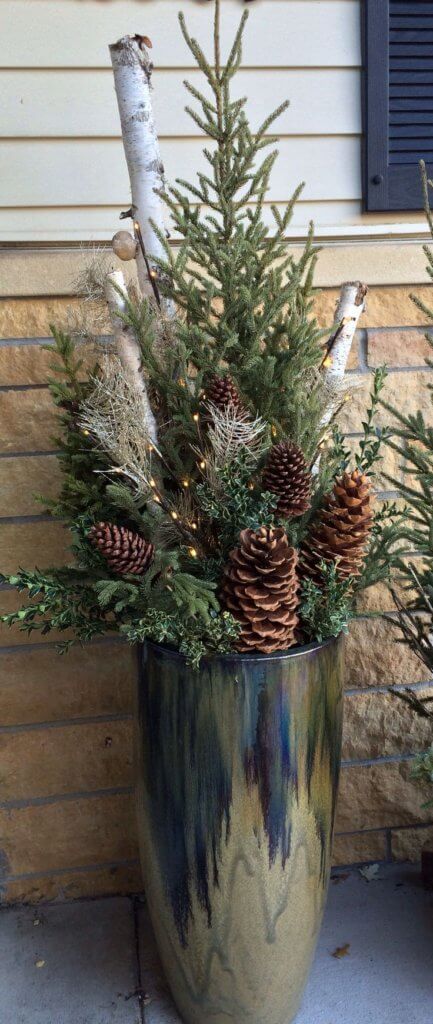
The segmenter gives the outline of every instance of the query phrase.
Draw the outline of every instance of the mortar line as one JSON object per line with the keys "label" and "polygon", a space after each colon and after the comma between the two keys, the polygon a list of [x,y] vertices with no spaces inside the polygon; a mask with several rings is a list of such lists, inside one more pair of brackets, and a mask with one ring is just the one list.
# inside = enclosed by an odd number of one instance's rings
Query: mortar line
{"label": "mortar line", "polygon": [[104,715],[87,716],[50,721],[24,724],[17,724],[4,726],[0,726],[0,735],[11,735],[29,732],[63,728],[77,725],[78,726],[128,721],[133,720],[133,715],[129,712],[108,714]]}
{"label": "mortar line", "polygon": [[411,753],[403,754],[386,755],[376,758],[355,759],[341,760],[341,767],[342,769],[357,767],[368,767],[378,765],[393,763],[403,763],[414,760],[417,754]]}
{"label": "mortar line", "polygon": [[344,695],[350,697],[350,696],[365,695],[369,693],[389,693],[390,688],[394,691],[404,691],[409,688],[414,691],[420,691],[432,685],[433,680],[430,679],[424,682],[408,683],[371,686],[362,686],[344,689]]}
{"label": "mortar line", "polygon": [[[11,882],[29,881],[41,878],[61,877],[73,873],[81,874],[86,873],[93,873],[101,869],[110,869],[114,868],[136,866],[139,862],[138,858],[124,859],[116,861],[104,861],[93,864],[87,864],[62,868],[49,869],[42,871],[30,872],[8,875],[6,881]],[[86,900],[86,897],[81,898]]]}
{"label": "mortar line", "polygon": [[122,795],[129,795],[133,793],[133,786],[124,786],[122,787],[114,787],[89,791],[80,791],[69,793],[54,794],[50,796],[21,799],[0,802],[0,809],[8,811],[17,810],[21,810],[33,807],[48,806],[58,803],[69,802],[76,800],[84,800],[94,799],[102,797]]}

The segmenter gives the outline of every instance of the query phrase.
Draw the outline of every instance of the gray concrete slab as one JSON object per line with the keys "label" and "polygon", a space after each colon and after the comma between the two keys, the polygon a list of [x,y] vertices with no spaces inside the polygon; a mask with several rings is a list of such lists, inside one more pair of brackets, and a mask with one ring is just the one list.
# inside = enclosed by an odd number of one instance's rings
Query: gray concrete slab
{"label": "gray concrete slab", "polygon": [[140,1024],[139,1002],[135,993],[137,985],[133,908],[128,898],[101,899],[33,908],[9,909],[0,912],[0,1024]]}
{"label": "gray concrete slab", "polygon": [[[180,1024],[160,967],[145,904],[139,899],[118,898],[30,908],[4,910],[0,914],[0,1024]],[[433,895],[423,892],[417,868],[397,866],[380,870],[380,880],[366,883],[357,872],[336,876],[340,879],[331,883],[328,905],[315,963],[297,1024],[433,1024]],[[339,959],[333,956],[338,947],[348,954]]]}
{"label": "gray concrete slab", "polygon": [[[296,1024],[433,1024],[433,894],[426,893],[422,888],[418,868],[401,865],[380,869],[378,880],[367,883],[358,872],[336,873],[331,883],[324,923],[311,976]],[[150,1000],[146,1008],[146,1024],[181,1024],[171,1000],[159,965],[145,906],[141,910],[141,961],[142,983]],[[347,954],[339,958],[333,956],[337,949],[343,950],[347,946]]]}

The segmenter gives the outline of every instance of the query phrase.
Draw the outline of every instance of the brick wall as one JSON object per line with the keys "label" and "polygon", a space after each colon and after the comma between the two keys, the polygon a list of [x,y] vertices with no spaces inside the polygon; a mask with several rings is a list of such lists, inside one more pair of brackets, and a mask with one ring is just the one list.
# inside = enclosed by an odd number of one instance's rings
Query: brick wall
{"label": "brick wall", "polygon": [[[51,638],[26,641],[24,634],[2,629],[0,652],[0,865],[4,901],[48,899],[140,889],[132,794],[131,733],[135,665],[133,652],[117,642],[98,643],[59,659]],[[392,643],[390,626],[365,615],[390,603],[382,587],[366,596],[347,643],[346,710],[342,776],[334,852],[336,865],[417,857],[427,838],[433,838],[433,813],[422,809],[422,791],[409,779],[411,754],[428,744],[428,729],[387,693],[389,684],[412,685],[427,693],[426,670],[403,648]],[[50,522],[32,496],[34,492],[55,493],[58,477],[52,446],[53,417],[44,383],[47,357],[40,346],[51,320],[61,321],[71,298],[7,299],[0,308],[1,335],[7,340],[0,343],[0,565],[3,570],[65,560],[65,537],[61,524]],[[376,287],[370,293],[369,306],[351,356],[351,372],[361,374],[362,384],[346,411],[345,429],[354,436],[359,432],[371,369],[385,361],[389,364],[388,399],[413,411],[421,405],[428,417],[431,409],[423,387],[427,372],[423,363],[426,352],[421,315],[409,301],[409,287]],[[324,324],[331,321],[337,291],[327,288],[318,299],[318,316]],[[2,609],[15,608],[17,597],[4,587],[0,594]],[[400,472],[389,455],[385,470],[394,474]],[[428,301],[429,288],[416,290]]]}

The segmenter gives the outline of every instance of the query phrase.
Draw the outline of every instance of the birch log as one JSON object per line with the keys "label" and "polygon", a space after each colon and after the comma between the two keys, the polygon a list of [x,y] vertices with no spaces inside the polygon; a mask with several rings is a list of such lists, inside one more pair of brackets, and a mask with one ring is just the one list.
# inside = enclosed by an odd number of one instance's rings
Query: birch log
{"label": "birch log", "polygon": [[[155,224],[161,233],[165,233],[163,202],[155,190],[164,190],[164,168],[161,158],[151,99],[151,78],[153,66],[145,44],[145,36],[126,36],[109,46],[121,124],[124,149],[130,178],[133,216],[139,226],[144,246],[150,265],[154,267],[154,258],[164,257],[164,250],[151,222]],[[139,283],[143,294],[151,294],[152,290],[143,254],[138,246],[136,259]]]}
{"label": "birch log", "polygon": [[125,311],[128,294],[122,271],[116,270],[107,275],[105,283],[105,292],[113,329],[115,347],[126,376],[131,384],[140,395],[143,409],[143,417],[151,443],[157,445],[156,422],[150,406],[145,382],[141,369],[141,361],[140,352],[133,332],[122,319],[122,315]]}
{"label": "birch log", "polygon": [[323,373],[324,379],[331,389],[337,385],[344,376],[351,347],[356,329],[360,318],[365,309],[365,300],[368,290],[366,285],[358,281],[343,284],[335,316],[333,332],[327,346],[328,350],[323,366]]}

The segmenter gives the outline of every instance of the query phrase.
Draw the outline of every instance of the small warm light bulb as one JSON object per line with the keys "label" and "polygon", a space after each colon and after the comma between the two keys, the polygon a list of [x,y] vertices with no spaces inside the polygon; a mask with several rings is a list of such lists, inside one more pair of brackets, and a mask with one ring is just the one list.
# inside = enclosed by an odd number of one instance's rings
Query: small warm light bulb
{"label": "small warm light bulb", "polygon": [[189,481],[188,479],[184,479],[182,482],[182,484],[184,488],[188,488],[189,486]]}
{"label": "small warm light bulb", "polygon": [[195,531],[198,529],[198,526],[196,522],[193,522],[191,525],[192,530]]}
{"label": "small warm light bulb", "polygon": [[193,416],[193,421],[197,423],[199,420],[199,414],[197,413],[196,412]]}
{"label": "small warm light bulb", "polygon": [[199,468],[202,470],[204,470],[206,468],[206,464],[205,460],[202,460],[199,464]]}
{"label": "small warm light bulb", "polygon": [[83,429],[83,431],[82,431],[84,436],[89,436],[90,433],[88,429]]}
{"label": "small warm light bulb", "polygon": [[276,437],[277,433],[277,429],[274,424],[273,426],[272,424],[271,432],[273,437]]}
{"label": "small warm light bulb", "polygon": [[139,233],[140,229],[140,225],[139,225],[138,221],[134,221],[134,231],[137,233]]}
{"label": "small warm light bulb", "polygon": [[151,270],[150,273],[151,278],[156,279],[157,275],[157,272],[155,270]]}
{"label": "small warm light bulb", "polygon": [[252,491],[254,490],[254,486],[253,482],[249,482],[248,487],[249,490]]}
{"label": "small warm light bulb", "polygon": [[324,360],[323,362],[323,366],[327,368],[331,366],[332,364],[332,360],[330,356],[328,355]]}
{"label": "small warm light bulb", "polygon": [[161,499],[159,495],[155,493],[153,496],[153,500],[157,503],[161,503]]}
{"label": "small warm light bulb", "polygon": [[178,518],[178,513],[176,511],[172,511],[171,514],[171,518],[172,516],[173,520],[177,520]]}
{"label": "small warm light bulb", "polygon": [[156,482],[154,478],[152,477],[150,480],[150,486],[153,488],[157,487],[156,486]]}
{"label": "small warm light bulb", "polygon": [[190,548],[189,549],[189,553],[192,558],[196,558],[198,553],[197,554],[197,550],[193,547],[192,547]]}

